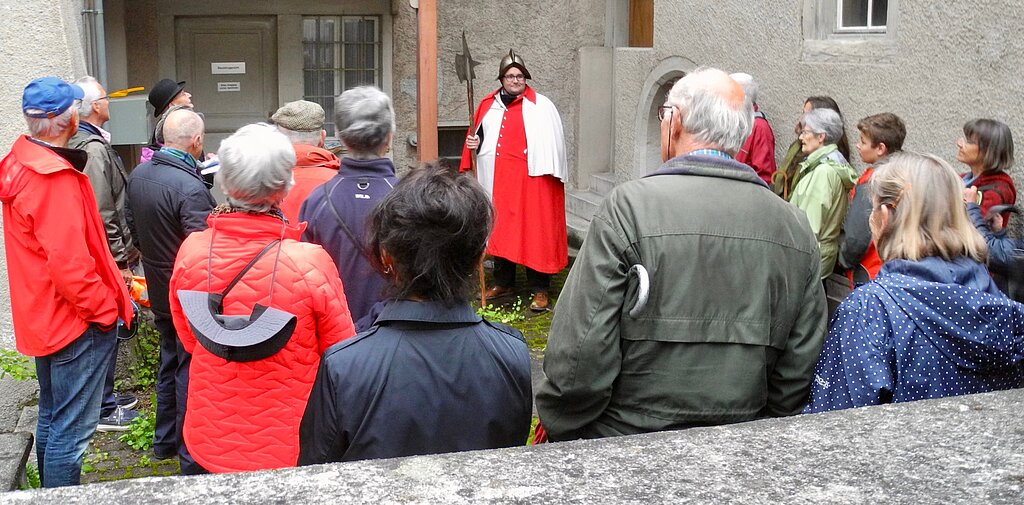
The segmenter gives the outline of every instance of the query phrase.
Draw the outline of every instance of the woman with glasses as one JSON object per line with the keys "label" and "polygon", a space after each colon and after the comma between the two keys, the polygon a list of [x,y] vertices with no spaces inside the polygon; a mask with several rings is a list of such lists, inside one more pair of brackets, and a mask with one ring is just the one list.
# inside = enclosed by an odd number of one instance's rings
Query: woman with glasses
{"label": "woman with glasses", "polygon": [[1024,306],[1005,297],[994,284],[984,266],[987,254],[985,242],[971,224],[961,198],[962,182],[950,165],[934,156],[902,152],[892,154],[888,162],[876,168],[872,180],[871,234],[884,265],[874,280],[856,289],[840,306],[834,318],[816,369],[807,413],[976,393],[1020,387],[1024,376]]}
{"label": "woman with glasses", "polygon": [[[774,192],[788,201],[792,192],[797,166],[807,157],[801,150],[802,144],[798,136],[789,147],[785,156],[772,178],[772,188]],[[845,121],[837,103],[834,99],[828,96],[812,96],[807,98],[803,106],[803,113],[816,109],[829,109],[835,111],[840,117],[840,121],[843,125],[842,133],[836,142],[837,150],[849,161],[851,152],[845,128]],[[793,134],[799,136],[804,125],[798,120]]]}
{"label": "woman with glasses", "polygon": [[845,133],[840,115],[831,109],[820,108],[806,112],[801,119],[802,128],[799,134],[801,151],[807,158],[797,166],[790,202],[805,212],[816,235],[821,257],[820,277],[824,279],[832,273],[838,253],[838,239],[849,204],[849,193],[858,175],[838,149],[837,142]]}

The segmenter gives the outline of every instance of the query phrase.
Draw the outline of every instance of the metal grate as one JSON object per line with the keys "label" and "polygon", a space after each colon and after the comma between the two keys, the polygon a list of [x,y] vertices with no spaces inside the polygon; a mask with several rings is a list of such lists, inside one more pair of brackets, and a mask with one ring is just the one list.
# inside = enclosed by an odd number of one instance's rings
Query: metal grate
{"label": "metal grate", "polygon": [[374,85],[379,87],[382,77],[382,52],[380,16],[305,16],[303,20],[303,55],[304,99],[319,103],[326,111],[325,129],[330,137],[337,137],[334,121],[334,99],[345,90],[362,85]]}

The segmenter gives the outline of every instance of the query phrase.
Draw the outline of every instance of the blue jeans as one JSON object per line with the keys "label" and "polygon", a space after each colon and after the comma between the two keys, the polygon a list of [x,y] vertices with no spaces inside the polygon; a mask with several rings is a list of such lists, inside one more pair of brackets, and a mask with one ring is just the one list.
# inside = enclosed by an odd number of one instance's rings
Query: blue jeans
{"label": "blue jeans", "polygon": [[181,434],[186,405],[188,384],[188,373],[191,360],[191,355],[185,351],[177,336],[172,320],[157,314],[153,320],[160,337],[160,364],[157,380],[157,396],[156,419],[154,435],[154,453],[161,458],[169,458],[178,455],[182,475],[191,475],[201,473],[201,469],[191,457],[183,441]]}
{"label": "blue jeans", "polygon": [[36,368],[40,387],[39,402],[39,415],[36,433],[37,460],[42,484],[45,488],[80,484],[82,461],[88,444],[96,429],[99,419],[102,388],[109,364],[113,357],[117,330],[103,331],[91,324],[82,335],[54,354],[36,358]]}

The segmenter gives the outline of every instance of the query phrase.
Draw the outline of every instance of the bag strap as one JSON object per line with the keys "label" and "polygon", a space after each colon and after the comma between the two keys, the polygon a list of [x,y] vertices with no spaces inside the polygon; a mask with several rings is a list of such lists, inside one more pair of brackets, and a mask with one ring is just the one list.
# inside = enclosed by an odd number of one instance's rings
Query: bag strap
{"label": "bag strap", "polygon": [[358,252],[368,261],[372,262],[364,246],[351,230],[346,223],[335,206],[331,196],[336,188],[344,180],[343,176],[334,183],[329,192],[326,187],[326,184],[321,186],[325,194],[325,198],[326,204],[330,209],[341,229],[355,246]]}
{"label": "bag strap", "polygon": [[225,299],[227,295],[241,279],[245,273],[251,269],[260,258],[264,255],[276,244],[280,243],[280,239],[275,239],[264,247],[256,256],[252,258],[232,280],[221,294],[221,300]]}

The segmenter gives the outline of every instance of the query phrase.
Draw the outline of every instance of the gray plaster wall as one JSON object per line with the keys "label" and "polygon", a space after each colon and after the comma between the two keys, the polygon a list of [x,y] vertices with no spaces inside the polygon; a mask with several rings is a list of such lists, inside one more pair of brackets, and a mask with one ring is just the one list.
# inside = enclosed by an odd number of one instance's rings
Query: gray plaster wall
{"label": "gray plaster wall", "polygon": [[[1024,66],[1024,39],[1018,35],[1024,26],[1024,2],[1016,0],[951,0],[939,2],[924,0],[893,0],[898,14],[890,17],[893,36],[875,48],[886,61],[864,64],[865,58],[842,57],[843,52],[856,53],[851,44],[806,40],[803,25],[811,0],[742,0],[726,2],[707,2],[700,0],[656,1],[655,6],[655,41],[653,49],[618,49],[615,56],[615,172],[622,179],[635,178],[637,139],[645,133],[637,128],[647,119],[638,117],[638,111],[646,112],[644,81],[651,80],[654,67],[673,57],[683,57],[695,63],[751,73],[762,85],[759,103],[776,132],[778,158],[794,138],[793,129],[806,96],[825,94],[834,96],[843,111],[852,146],[856,141],[855,123],[859,118],[883,111],[894,112],[904,119],[909,129],[905,148],[934,153],[964,170],[955,160],[955,143],[965,122],[976,117],[991,117],[1005,122],[1021,137],[1024,133],[1024,101],[1020,100],[1019,73]],[[1012,172],[1020,185],[1022,171],[1016,169]]]}
{"label": "gray plaster wall", "polygon": [[82,19],[82,0],[12,0],[0,2],[0,16],[4,21],[0,26],[0,56],[3,60],[0,71],[0,152],[6,153],[17,136],[26,132],[21,113],[21,99],[24,86],[33,79],[48,75],[55,75],[69,80],[85,72],[85,61],[81,41]]}

